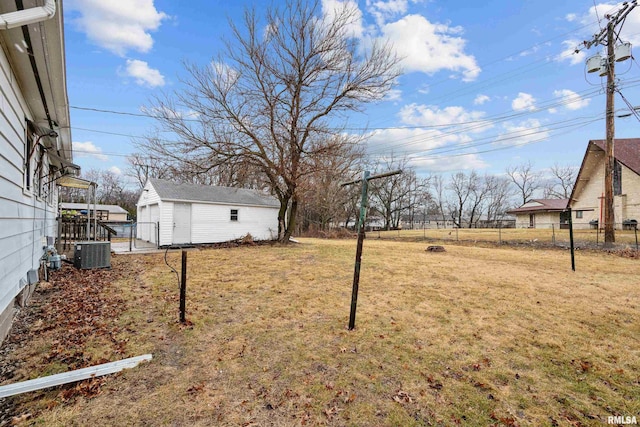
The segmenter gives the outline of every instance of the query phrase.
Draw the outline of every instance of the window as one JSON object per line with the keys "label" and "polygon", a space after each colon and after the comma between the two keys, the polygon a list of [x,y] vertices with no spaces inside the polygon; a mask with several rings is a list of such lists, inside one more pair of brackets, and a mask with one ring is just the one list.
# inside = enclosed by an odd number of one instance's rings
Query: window
{"label": "window", "polygon": [[230,220],[233,221],[238,221],[238,210],[236,209],[231,209],[230,212]]}
{"label": "window", "polygon": [[33,133],[28,123],[26,132],[26,136],[24,158],[25,165],[24,170],[24,190],[31,190],[32,184],[32,172],[31,159],[30,157],[34,142],[33,137]]}
{"label": "window", "polygon": [[582,219],[583,217],[583,211],[578,211],[574,212],[576,213],[576,219]]}
{"label": "window", "polygon": [[616,160],[614,160],[613,179],[613,189],[614,195],[621,195],[622,193],[622,168],[620,163]]}

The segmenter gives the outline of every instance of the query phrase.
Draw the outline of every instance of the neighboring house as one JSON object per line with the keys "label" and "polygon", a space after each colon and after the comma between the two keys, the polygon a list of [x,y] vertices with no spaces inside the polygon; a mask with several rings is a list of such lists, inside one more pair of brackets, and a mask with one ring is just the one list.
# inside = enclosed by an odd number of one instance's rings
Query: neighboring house
{"label": "neighboring house", "polygon": [[[602,229],[603,221],[605,145],[605,140],[591,140],[588,145],[572,192],[570,206],[573,212],[573,223],[577,226],[587,226],[591,221],[593,225],[596,220]],[[632,220],[640,221],[640,138],[614,140],[614,156],[615,162],[613,174],[614,208],[614,215],[616,228],[620,228],[625,220]]]}
{"label": "neighboring house", "polygon": [[[52,245],[56,237],[57,194],[56,183],[61,176],[77,172],[77,166],[72,164],[70,124],[66,84],[62,8],[61,3],[53,0],[0,1],[0,137],[0,342],[4,339],[10,328],[16,307],[25,303],[39,278],[39,272],[46,245]],[[17,6],[25,9],[16,12]]]}
{"label": "neighboring house", "polygon": [[[127,221],[129,218],[128,212],[123,208],[117,205],[111,205],[95,204],[95,210],[97,219],[105,222],[114,221],[118,222],[123,221]],[[88,206],[91,211],[93,216],[94,205],[85,203],[76,203],[62,202],[59,209],[63,212],[69,212],[86,213]]]}
{"label": "neighboring house", "polygon": [[137,238],[163,246],[225,242],[241,238],[249,234],[256,240],[268,240],[277,238],[279,203],[275,198],[254,190],[225,187],[188,184],[181,184],[159,179],[149,179],[142,192],[137,204]]}
{"label": "neighboring house", "polygon": [[569,219],[567,210],[568,199],[532,199],[518,208],[505,212],[510,215],[516,215],[516,228],[564,228],[568,227]]}

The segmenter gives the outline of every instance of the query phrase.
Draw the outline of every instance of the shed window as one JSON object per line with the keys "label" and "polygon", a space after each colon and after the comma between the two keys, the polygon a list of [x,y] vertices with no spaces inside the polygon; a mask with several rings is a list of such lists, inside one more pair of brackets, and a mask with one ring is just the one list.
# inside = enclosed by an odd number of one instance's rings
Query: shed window
{"label": "shed window", "polygon": [[576,211],[576,218],[579,219],[583,218],[583,211]]}
{"label": "shed window", "polygon": [[231,209],[230,212],[230,220],[233,221],[238,221],[238,210],[236,209]]}

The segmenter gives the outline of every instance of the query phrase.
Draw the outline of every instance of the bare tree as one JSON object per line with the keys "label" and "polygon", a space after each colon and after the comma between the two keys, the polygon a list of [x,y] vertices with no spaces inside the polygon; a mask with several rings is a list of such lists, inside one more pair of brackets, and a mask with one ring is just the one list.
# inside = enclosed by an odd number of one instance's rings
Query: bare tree
{"label": "bare tree", "polygon": [[443,223],[443,227],[446,223],[447,216],[446,211],[447,204],[446,193],[446,187],[444,179],[441,175],[434,175],[430,180],[433,190],[433,202],[437,208],[437,212]]}
{"label": "bare tree", "polygon": [[[381,99],[399,76],[398,60],[389,46],[375,42],[363,50],[351,32],[357,17],[357,10],[347,2],[322,15],[320,0],[287,0],[283,6],[269,8],[265,21],[259,20],[254,11],[245,11],[242,29],[231,22],[232,37],[220,57],[203,66],[184,64],[189,76],[184,82],[186,89],[175,92],[173,97],[157,98],[152,106],[162,127],[178,136],[179,142],[147,145],[150,151],[172,159],[184,159],[203,173],[218,165],[241,161],[260,171],[270,190],[280,201],[278,236],[280,241],[287,243],[294,229],[300,197],[300,183],[313,171],[315,157],[340,151],[345,138],[332,138],[341,132],[335,127],[343,113],[361,109],[365,103]],[[186,109],[190,114],[179,114]]]}
{"label": "bare tree", "polygon": [[544,188],[544,198],[551,198],[568,199],[571,195],[575,182],[577,174],[577,168],[572,166],[561,166],[556,163],[550,169],[552,177],[547,183]]}
{"label": "bare tree", "polygon": [[346,213],[345,227],[357,209],[353,207],[358,201],[359,190],[355,194],[352,190],[355,186],[341,186],[341,182],[346,182],[356,178],[357,173],[361,168],[360,162],[363,158],[363,146],[347,144],[342,147],[342,153],[334,153],[330,156],[318,156],[313,159],[313,173],[309,174],[301,183],[299,188],[300,200],[298,227],[303,231],[316,230],[326,231],[331,225],[344,219]]}
{"label": "bare tree", "polygon": [[514,167],[507,167],[506,172],[515,186],[522,202],[521,204],[524,204],[531,200],[536,190],[538,190],[541,186],[539,173],[533,171],[533,167],[530,161],[526,163],[523,163]]}
{"label": "bare tree", "polygon": [[469,189],[470,191],[468,207],[466,211],[466,215],[468,220],[468,228],[477,227],[478,223],[480,220],[491,190],[490,184],[492,179],[486,175],[482,179],[475,171],[471,171],[469,178]]}
{"label": "bare tree", "polygon": [[459,172],[452,175],[447,187],[452,196],[447,203],[447,208],[451,219],[456,227],[461,228],[465,217],[465,211],[467,208],[468,202],[473,195],[477,185],[478,176],[475,171],[471,171],[469,175],[468,175],[463,172]]}
{"label": "bare tree", "polygon": [[511,201],[513,193],[511,190],[510,182],[508,178],[500,177],[492,175],[485,176],[485,185],[487,188],[487,196],[486,211],[487,221],[495,225],[504,215],[507,209],[511,207]]}
{"label": "bare tree", "polygon": [[392,156],[376,166],[378,170],[373,174],[389,171],[401,169],[404,173],[373,181],[370,183],[370,191],[372,207],[381,215],[384,220],[384,227],[386,230],[399,228],[401,219],[404,214],[409,212],[416,198],[414,193],[422,191],[422,187],[417,188],[418,180],[414,171],[407,166],[408,162],[408,157],[396,158]]}

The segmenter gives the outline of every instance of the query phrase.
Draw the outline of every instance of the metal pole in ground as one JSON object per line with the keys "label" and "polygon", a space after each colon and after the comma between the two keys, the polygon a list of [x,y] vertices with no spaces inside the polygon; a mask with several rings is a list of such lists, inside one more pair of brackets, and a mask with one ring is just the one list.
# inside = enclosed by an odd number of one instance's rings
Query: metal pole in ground
{"label": "metal pole in ground", "polygon": [[131,221],[130,224],[129,247],[129,251],[132,252],[132,248],[133,234],[133,221]]}
{"label": "metal pole in ground", "polygon": [[400,170],[371,176],[369,171],[364,171],[362,179],[340,184],[344,186],[362,182],[362,189],[360,210],[360,214],[358,224],[358,237],[354,271],[350,316],[348,329],[353,330],[355,326],[355,322],[359,281],[361,265],[362,248],[365,235],[364,227],[365,225],[368,202],[367,194],[368,190],[368,181],[370,180],[382,178],[402,173]]}
{"label": "metal pole in ground", "polygon": [[569,228],[570,242],[571,258],[572,270],[575,271],[575,261],[573,232],[572,213],[571,208],[568,209],[569,215]]}
{"label": "metal pole in ground", "polygon": [[637,227],[638,226],[634,227],[635,235],[635,241],[636,247],[636,251],[638,251],[638,238]]}
{"label": "metal pole in ground", "polygon": [[555,235],[555,225],[556,224],[552,223],[552,243],[554,246],[556,242]]}
{"label": "metal pole in ground", "polygon": [[180,289],[180,322],[185,324],[186,320],[186,292],[187,270],[187,251],[183,249],[182,254],[181,278]]}
{"label": "metal pole in ground", "polygon": [[363,245],[363,241],[365,236],[364,226],[366,218],[367,202],[368,181],[370,173],[368,170],[363,173],[360,211],[358,225],[358,234],[357,247],[355,259],[354,276],[352,288],[352,294],[350,314],[348,329],[353,330],[355,326],[355,322],[359,281],[361,265],[361,258]]}

